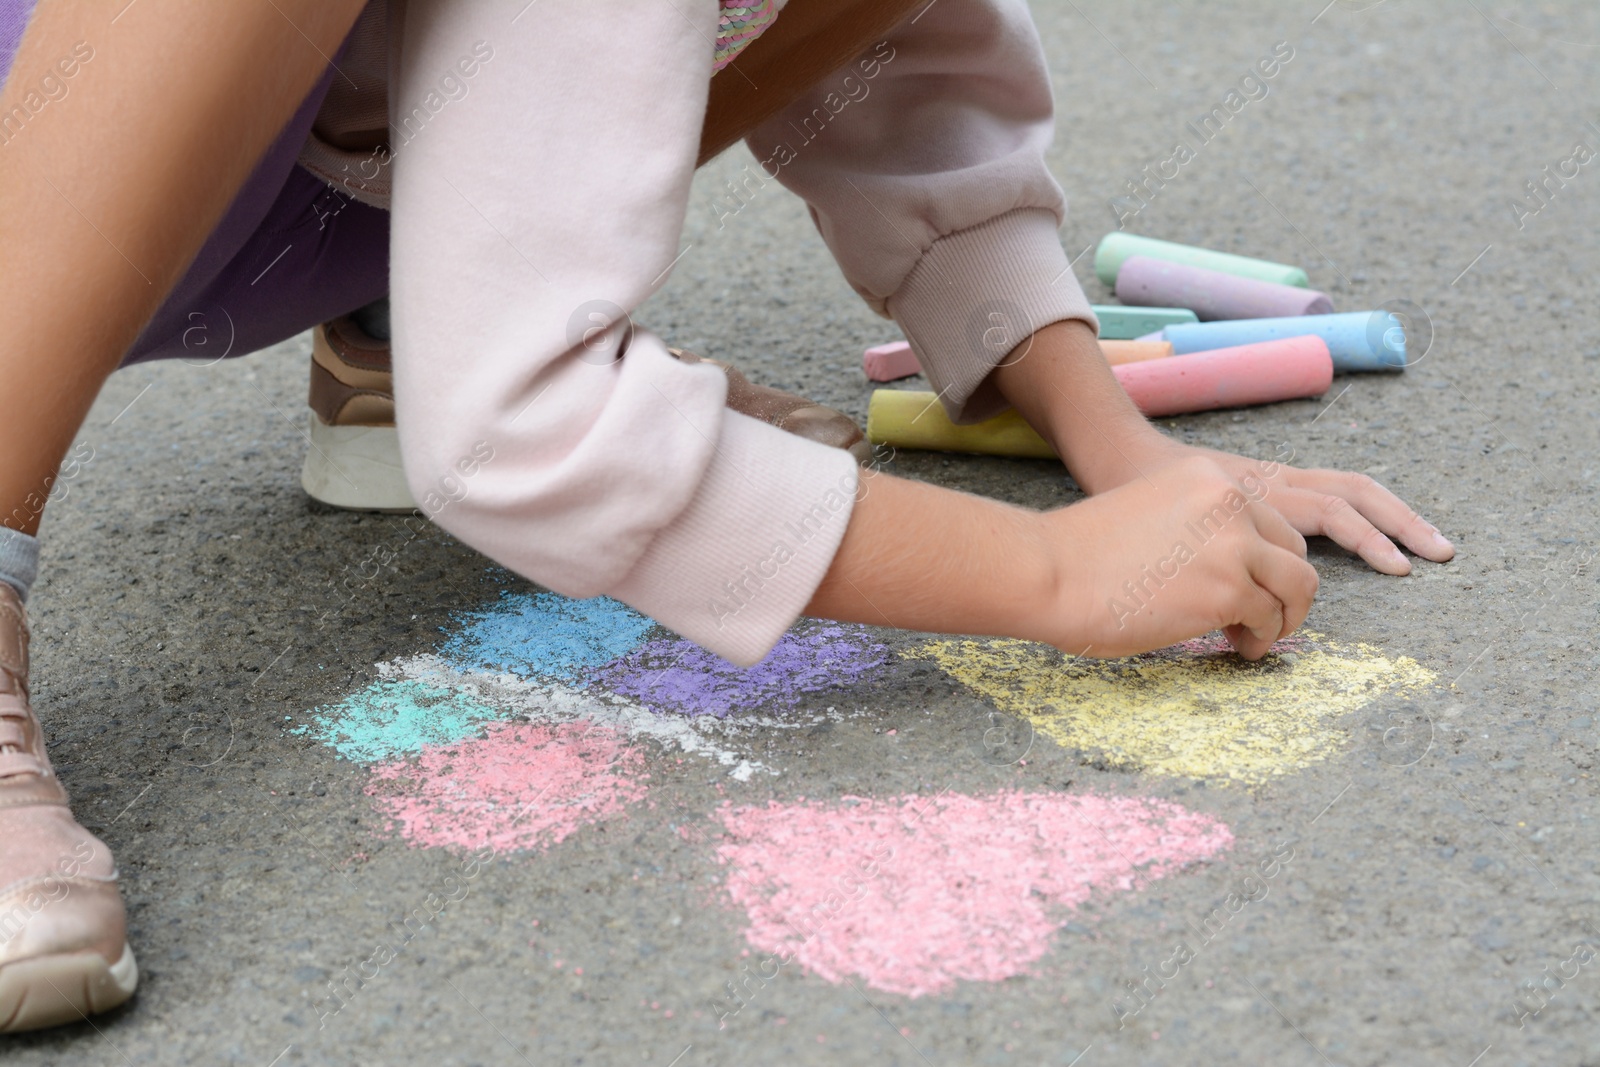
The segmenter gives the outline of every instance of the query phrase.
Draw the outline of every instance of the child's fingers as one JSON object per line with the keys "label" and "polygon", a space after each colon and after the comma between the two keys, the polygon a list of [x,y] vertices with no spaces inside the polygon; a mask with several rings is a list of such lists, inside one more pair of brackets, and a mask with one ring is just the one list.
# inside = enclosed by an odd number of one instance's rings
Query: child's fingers
{"label": "child's fingers", "polygon": [[1232,647],[1243,657],[1250,660],[1260,659],[1270,647],[1271,642],[1257,637],[1246,626],[1235,624],[1223,628],[1224,635]]}
{"label": "child's fingers", "polygon": [[1332,495],[1346,501],[1383,533],[1398,540],[1418,556],[1441,563],[1453,557],[1455,548],[1440,532],[1391,492],[1368,476],[1356,473],[1325,470],[1295,471],[1291,484],[1296,488]]}
{"label": "child's fingers", "polygon": [[1317,580],[1314,569],[1285,549],[1261,541],[1242,553],[1246,571],[1237,587],[1229,615],[1236,622],[1224,627],[1225,636],[1241,656],[1253,660],[1262,657],[1274,642],[1292,631],[1304,620],[1315,592]]}
{"label": "child's fingers", "polygon": [[1263,588],[1252,583],[1248,585],[1235,613],[1241,622],[1223,628],[1225,635],[1238,653],[1245,658],[1252,660],[1260,659],[1284,631],[1285,620],[1289,617],[1284,606]]}
{"label": "child's fingers", "polygon": [[1315,569],[1303,558],[1275,545],[1260,544],[1244,558],[1256,595],[1254,599],[1258,604],[1267,602],[1268,614],[1241,617],[1240,621],[1248,625],[1257,636],[1265,638],[1269,644],[1286,636],[1300,626],[1308,615],[1319,585],[1319,578]]}
{"label": "child's fingers", "polygon": [[1274,507],[1257,503],[1248,509],[1252,521],[1258,533],[1269,542],[1304,559],[1306,555],[1306,542],[1300,532]]}
{"label": "child's fingers", "polygon": [[1288,489],[1274,496],[1273,503],[1293,525],[1304,533],[1327,536],[1343,547],[1356,553],[1371,566],[1382,573],[1401,576],[1411,573],[1411,564],[1390,539],[1351,503],[1342,497],[1304,489]]}

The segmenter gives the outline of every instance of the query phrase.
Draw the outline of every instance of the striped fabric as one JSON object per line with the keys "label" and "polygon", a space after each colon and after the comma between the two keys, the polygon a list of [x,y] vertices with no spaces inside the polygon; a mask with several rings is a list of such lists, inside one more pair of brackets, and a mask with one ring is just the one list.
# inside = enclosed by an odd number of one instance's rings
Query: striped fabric
{"label": "striped fabric", "polygon": [[752,41],[772,25],[778,14],[778,4],[773,0],[720,0],[721,8],[714,57],[713,72],[719,72],[728,64]]}

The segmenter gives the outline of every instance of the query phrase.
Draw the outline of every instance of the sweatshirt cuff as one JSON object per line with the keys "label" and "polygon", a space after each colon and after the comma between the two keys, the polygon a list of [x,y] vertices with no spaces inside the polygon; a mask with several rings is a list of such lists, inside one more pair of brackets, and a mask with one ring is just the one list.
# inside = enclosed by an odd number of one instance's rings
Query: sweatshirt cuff
{"label": "sweatshirt cuff", "polygon": [[755,419],[726,410],[712,460],[689,506],[656,536],[630,572],[609,594],[694,642],[741,667],[759,663],[801,613],[829,568],[850,519],[859,471],[850,453],[792,435]]}
{"label": "sweatshirt cuff", "polygon": [[1054,212],[1042,209],[1017,209],[974,227],[942,237],[929,248],[888,303],[888,310],[901,327],[952,421],[967,424],[992,417],[1010,407],[990,379],[990,372],[1036,331],[1055,322],[1071,319],[1083,320],[1098,332],[1098,323],[1059,243]]}

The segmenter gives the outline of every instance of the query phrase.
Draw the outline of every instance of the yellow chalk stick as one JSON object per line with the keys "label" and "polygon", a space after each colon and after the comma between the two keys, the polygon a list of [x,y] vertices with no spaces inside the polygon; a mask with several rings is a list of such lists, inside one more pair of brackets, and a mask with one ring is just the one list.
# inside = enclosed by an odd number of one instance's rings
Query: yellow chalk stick
{"label": "yellow chalk stick", "polygon": [[1114,340],[1100,340],[1099,344],[1109,364],[1113,366],[1136,362],[1169,357],[1173,355],[1173,346],[1171,342],[1162,341]]}
{"label": "yellow chalk stick", "polygon": [[881,389],[874,391],[869,404],[867,434],[870,442],[902,448],[1035,458],[1055,458],[1055,450],[1014,411],[972,425],[956,425],[950,421],[934,392]]}

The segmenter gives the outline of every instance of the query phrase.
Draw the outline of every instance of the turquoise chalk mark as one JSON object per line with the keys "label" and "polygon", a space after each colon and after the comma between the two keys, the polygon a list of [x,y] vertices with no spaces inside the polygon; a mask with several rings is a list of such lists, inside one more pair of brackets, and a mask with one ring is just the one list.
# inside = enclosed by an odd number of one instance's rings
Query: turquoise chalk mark
{"label": "turquoise chalk mark", "polygon": [[439,654],[459,669],[482,669],[512,673],[522,677],[582,684],[587,670],[623,656],[641,644],[655,623],[621,603],[606,597],[578,601],[552,593],[502,594],[502,602],[489,610],[462,615],[463,628],[444,643]]}
{"label": "turquoise chalk mark", "polygon": [[313,708],[311,722],[292,729],[291,733],[311,736],[336,750],[342,758],[363,761],[391,759],[422,750],[424,745],[452,743],[477,734],[480,723],[504,717],[501,713],[460,692],[411,681],[379,681],[331,706]]}

